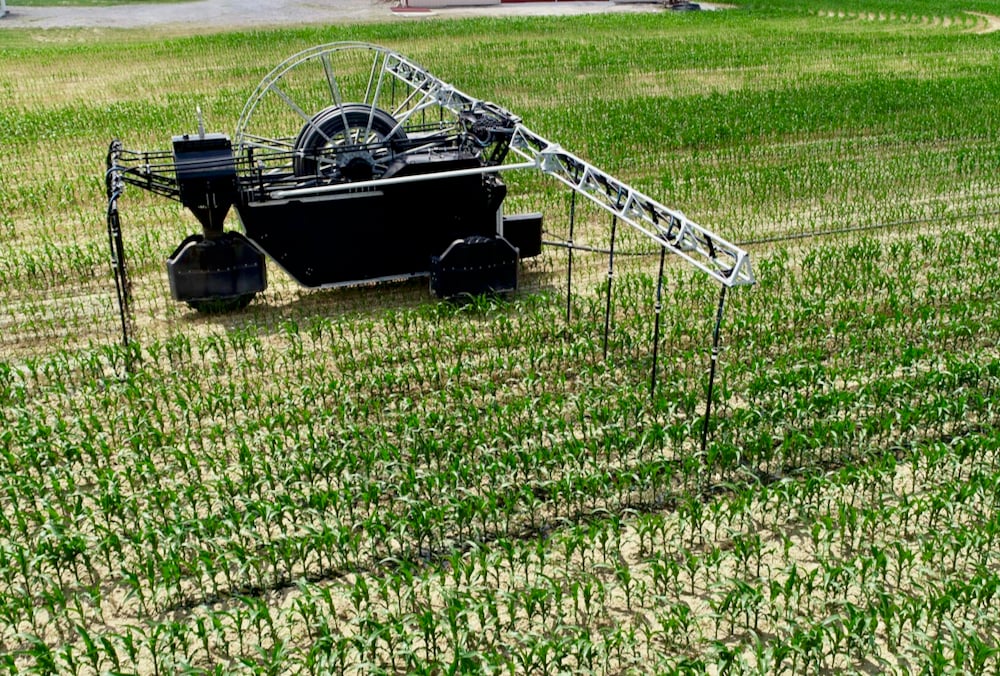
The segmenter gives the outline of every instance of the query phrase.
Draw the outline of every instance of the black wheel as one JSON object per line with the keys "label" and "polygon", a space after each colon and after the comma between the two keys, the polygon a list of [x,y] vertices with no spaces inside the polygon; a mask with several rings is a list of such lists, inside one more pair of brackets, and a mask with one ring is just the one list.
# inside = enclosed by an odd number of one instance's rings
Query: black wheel
{"label": "black wheel", "polygon": [[378,176],[386,170],[382,162],[390,153],[387,143],[406,139],[406,135],[402,128],[391,115],[384,111],[366,104],[352,103],[341,106],[331,106],[317,113],[300,131],[294,145],[296,153],[293,169],[296,176],[328,176],[350,181],[368,180]]}
{"label": "black wheel", "polygon": [[207,314],[222,314],[242,310],[246,308],[257,294],[255,293],[248,293],[237,296],[213,299],[187,301],[187,305],[200,313]]}

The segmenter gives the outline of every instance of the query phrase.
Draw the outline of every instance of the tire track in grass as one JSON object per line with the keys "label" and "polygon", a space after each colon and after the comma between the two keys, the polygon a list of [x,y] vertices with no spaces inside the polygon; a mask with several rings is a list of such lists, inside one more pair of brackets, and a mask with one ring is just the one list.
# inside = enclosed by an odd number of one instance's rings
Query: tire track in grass
{"label": "tire track in grass", "polygon": [[987,34],[1000,31],[1000,17],[985,13],[968,11],[966,14],[972,15],[983,21],[977,23],[977,25],[967,32],[974,34]]}
{"label": "tire track in grass", "polygon": [[[816,15],[822,18],[835,18],[845,20],[856,20],[883,23],[887,21],[894,22],[903,22],[924,28],[942,28],[947,29],[957,25],[966,25],[966,22],[956,17],[949,16],[903,15],[867,12],[852,12],[819,10]],[[978,33],[988,33],[1000,30],[1000,17],[982,13],[969,11],[965,14],[976,16],[975,26],[965,32]]]}

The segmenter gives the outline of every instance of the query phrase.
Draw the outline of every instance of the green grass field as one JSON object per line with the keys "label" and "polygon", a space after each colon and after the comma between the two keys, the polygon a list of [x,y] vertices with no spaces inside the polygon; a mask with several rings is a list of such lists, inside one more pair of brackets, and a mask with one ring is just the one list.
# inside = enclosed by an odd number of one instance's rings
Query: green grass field
{"label": "green grass field", "polygon": [[[120,31],[0,31],[0,665],[25,673],[636,673],[1000,673],[1000,171],[1000,35],[994,2],[834,0],[809,3],[763,0],[723,12],[427,21],[182,36]],[[681,261],[667,259],[657,396],[648,396],[658,250],[633,233],[620,239],[614,302],[608,359],[602,356],[606,255],[575,254],[572,319],[566,323],[566,252],[554,247],[525,267],[517,296],[459,306],[434,301],[423,282],[337,291],[301,290],[271,266],[271,288],[240,314],[204,317],[170,300],[163,260],[198,224],[178,205],[130,188],[120,202],[135,300],[135,344],[122,349],[105,226],[104,155],[112,137],[133,148],[169,148],[170,135],[195,130],[199,105],[210,129],[232,132],[249,93],[273,66],[301,48],[339,40],[371,41],[397,49],[462,90],[513,109],[534,130],[751,251],[758,284],[729,293],[708,448],[700,448],[717,286]],[[549,240],[567,237],[569,194],[539,175],[510,176],[509,210],[542,209]],[[610,219],[592,207],[581,207],[576,241],[597,248],[608,246]]]}

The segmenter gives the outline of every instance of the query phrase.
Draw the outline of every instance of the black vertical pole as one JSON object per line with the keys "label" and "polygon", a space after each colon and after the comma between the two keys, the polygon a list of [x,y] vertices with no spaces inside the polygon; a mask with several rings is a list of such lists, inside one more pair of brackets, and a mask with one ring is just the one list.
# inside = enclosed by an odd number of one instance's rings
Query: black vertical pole
{"label": "black vertical pole", "polygon": [[113,261],[121,324],[123,346],[127,348],[130,342],[130,328],[131,309],[130,284],[128,279],[121,228],[117,207],[117,199],[113,200],[109,220],[110,218],[111,237],[113,249]]}
{"label": "black vertical pole", "polygon": [[713,390],[716,367],[718,359],[718,350],[720,338],[720,328],[723,315],[726,292],[727,287],[723,285],[721,291],[717,311],[716,321],[713,334],[713,343],[711,355],[710,373],[707,396],[706,408],[702,431],[701,448],[703,452],[706,450],[710,416],[712,403]]}
{"label": "black vertical pole", "polygon": [[108,200],[107,221],[109,244],[115,280],[122,332],[122,343],[126,350],[125,358],[126,362],[125,367],[127,372],[132,371],[128,350],[130,343],[130,331],[132,323],[131,298],[131,287],[127,271],[118,205],[118,199],[124,191],[124,182],[117,161],[122,151],[122,143],[116,139],[110,144],[106,161],[107,171],[105,177]]}
{"label": "black vertical pole", "polygon": [[605,361],[607,358],[610,324],[612,295],[614,255],[617,220],[617,216],[613,216],[610,239],[609,256],[608,281],[604,331],[603,350],[603,354]]}
{"label": "black vertical pole", "polygon": [[571,194],[571,201],[569,226],[568,249],[567,288],[566,323],[568,329],[570,325],[571,319],[572,285],[572,273],[573,261],[575,213],[576,195],[575,189]]}
{"label": "black vertical pole", "polygon": [[653,359],[651,379],[650,396],[651,399],[655,397],[657,373],[658,353],[660,326],[662,303],[662,292],[663,276],[666,250],[666,246],[661,246],[661,256],[660,260],[656,295],[654,332]]}

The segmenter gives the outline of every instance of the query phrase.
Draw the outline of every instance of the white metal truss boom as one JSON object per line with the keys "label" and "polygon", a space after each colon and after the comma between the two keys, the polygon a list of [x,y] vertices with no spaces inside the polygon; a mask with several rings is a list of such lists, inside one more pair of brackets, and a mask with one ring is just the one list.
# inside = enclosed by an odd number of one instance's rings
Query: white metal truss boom
{"label": "white metal truss boom", "polygon": [[683,213],[669,208],[525,127],[518,117],[494,104],[476,99],[437,78],[402,55],[390,51],[384,62],[385,70],[415,89],[421,91],[425,101],[435,103],[455,113],[483,112],[513,123],[510,149],[544,173],[554,177],[645,235],[669,251],[680,256],[725,286],[730,287],[752,285],[755,281],[749,255],[746,251],[687,218]]}
{"label": "white metal truss boom", "polygon": [[541,171],[559,180],[674,253],[685,259],[721,283],[729,287],[754,284],[754,279],[748,253],[709,230],[693,222],[678,211],[670,209],[621,181],[518,124],[510,148],[522,156],[535,159]]}

